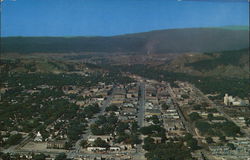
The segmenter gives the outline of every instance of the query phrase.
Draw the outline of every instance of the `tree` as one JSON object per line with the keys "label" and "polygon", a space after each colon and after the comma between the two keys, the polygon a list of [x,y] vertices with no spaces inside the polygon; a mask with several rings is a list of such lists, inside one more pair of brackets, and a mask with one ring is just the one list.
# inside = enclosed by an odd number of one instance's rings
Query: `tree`
{"label": "tree", "polygon": [[33,159],[36,160],[45,160],[46,156],[45,155],[41,153],[41,154],[34,155]]}
{"label": "tree", "polygon": [[80,138],[80,134],[82,133],[84,127],[79,120],[72,120],[71,122],[70,120],[70,125],[67,131],[68,138],[73,141],[75,141],[79,139]]}
{"label": "tree", "polygon": [[225,122],[220,125],[221,129],[225,134],[225,135],[229,136],[233,136],[235,137],[238,133],[242,133],[240,131],[240,127],[236,126],[233,122],[229,121],[227,121]]}
{"label": "tree", "polygon": [[140,144],[142,142],[141,138],[140,140],[138,135],[131,135],[131,143],[134,144]]}
{"label": "tree", "polygon": [[124,122],[119,122],[117,125],[116,130],[118,133],[122,133],[123,132],[127,129],[129,128],[129,124]]}
{"label": "tree", "polygon": [[131,131],[134,133],[136,133],[139,127],[137,122],[133,122],[131,127]]}
{"label": "tree", "polygon": [[140,128],[140,132],[145,135],[150,135],[154,133],[158,134],[162,132],[165,132],[165,129],[158,125],[152,125],[148,126]]}
{"label": "tree", "polygon": [[250,118],[246,118],[246,121],[245,122],[247,126],[250,126]]}
{"label": "tree", "polygon": [[116,124],[118,122],[118,118],[115,114],[111,114],[108,118],[107,116],[107,123],[110,124]]}
{"label": "tree", "polygon": [[99,127],[97,124],[92,124],[90,127],[91,131],[93,135],[104,135],[105,134],[103,130],[100,128]]}
{"label": "tree", "polygon": [[198,141],[192,137],[194,136],[189,133],[185,135],[184,139],[189,147],[193,150],[199,149],[198,148]]}
{"label": "tree", "polygon": [[210,105],[206,102],[203,102],[201,105],[206,108],[207,107]]}
{"label": "tree", "polygon": [[213,139],[210,137],[206,137],[205,139],[208,144],[209,144],[213,143]]}
{"label": "tree", "polygon": [[154,124],[159,124],[160,122],[159,118],[157,117],[159,116],[154,115],[153,116],[149,118],[150,121],[151,119]]}
{"label": "tree", "polygon": [[186,141],[189,140],[193,138],[193,135],[189,133],[188,133],[186,134],[185,135],[183,139]]}
{"label": "tree", "polygon": [[100,115],[99,117],[98,115],[98,119],[95,123],[98,125],[101,125],[107,122],[107,120],[106,116],[102,115]]}
{"label": "tree", "polygon": [[70,150],[72,147],[72,142],[70,141],[68,142],[66,142],[65,145],[65,149]]}
{"label": "tree", "polygon": [[124,142],[128,140],[127,139],[131,138],[129,137],[131,136],[127,134],[123,132],[124,133],[119,133],[118,138],[116,138],[115,142],[118,143]]}
{"label": "tree", "polygon": [[156,145],[150,150],[145,154],[145,157],[149,160],[184,160],[192,160],[191,154],[189,149],[182,144],[184,143],[179,143],[167,142],[169,143],[158,144]]}
{"label": "tree", "polygon": [[99,136],[94,142],[93,146],[96,147],[102,147],[106,148],[110,147],[108,143],[100,138]]}
{"label": "tree", "polygon": [[106,112],[113,111],[118,111],[119,108],[115,105],[110,105],[112,106],[108,106],[105,110]]}
{"label": "tree", "polygon": [[80,143],[80,144],[82,148],[86,148],[88,144],[89,143],[85,140],[82,140]]}
{"label": "tree", "polygon": [[14,134],[16,135],[11,135],[7,141],[7,144],[10,145],[15,145],[19,143],[20,143],[20,142],[22,139],[22,135],[20,134]]}
{"label": "tree", "polygon": [[192,138],[193,139],[188,139],[190,140],[186,141],[188,146],[193,150],[199,149],[198,148],[198,141],[196,139]]}
{"label": "tree", "polygon": [[189,114],[189,116],[191,120],[191,121],[195,121],[201,119],[200,115],[196,112],[191,112],[193,113]]}
{"label": "tree", "polygon": [[195,125],[199,130],[202,134],[203,134],[207,133],[210,128],[211,130],[211,126],[208,122],[202,121],[197,121],[195,124]]}
{"label": "tree", "polygon": [[186,94],[184,94],[180,96],[185,99],[189,98],[190,97]]}
{"label": "tree", "polygon": [[65,153],[60,153],[60,154],[56,156],[55,160],[66,160],[67,157]]}
{"label": "tree", "polygon": [[221,136],[219,137],[220,141],[225,142],[226,142],[226,137],[225,136]]}
{"label": "tree", "polygon": [[1,156],[2,159],[5,160],[11,160],[10,154],[8,153],[3,153]]}
{"label": "tree", "polygon": [[209,121],[212,121],[214,117],[212,113],[209,113],[207,117]]}
{"label": "tree", "polygon": [[168,104],[164,103],[161,105],[161,106],[163,110],[165,110],[169,109],[170,106]]}
{"label": "tree", "polygon": [[195,110],[201,110],[201,105],[194,105],[193,108]]}
{"label": "tree", "polygon": [[231,150],[235,150],[237,148],[233,145],[235,144],[229,143],[227,145]]}
{"label": "tree", "polygon": [[84,112],[88,118],[92,118],[94,115],[95,114],[101,111],[100,110],[100,109],[98,104],[95,104],[91,105],[84,107]]}
{"label": "tree", "polygon": [[144,137],[144,142],[143,149],[149,151],[154,149],[155,147],[154,139],[150,137],[146,137],[145,139]]}

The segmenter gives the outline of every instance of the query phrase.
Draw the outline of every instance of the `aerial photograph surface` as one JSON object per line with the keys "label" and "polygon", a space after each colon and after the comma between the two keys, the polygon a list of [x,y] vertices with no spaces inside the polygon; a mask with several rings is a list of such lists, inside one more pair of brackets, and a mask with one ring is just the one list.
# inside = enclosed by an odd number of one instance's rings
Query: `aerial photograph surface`
{"label": "aerial photograph surface", "polygon": [[249,0],[0,0],[0,160],[250,160],[250,115],[249,14]]}

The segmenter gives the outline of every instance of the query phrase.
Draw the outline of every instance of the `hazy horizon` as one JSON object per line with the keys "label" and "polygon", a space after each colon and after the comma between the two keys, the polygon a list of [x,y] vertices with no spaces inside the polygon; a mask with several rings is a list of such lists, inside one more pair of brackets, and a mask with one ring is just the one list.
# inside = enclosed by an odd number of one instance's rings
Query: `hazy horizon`
{"label": "hazy horizon", "polygon": [[[220,29],[237,30],[249,30],[249,26],[245,25],[246,26],[240,26],[234,25],[236,26],[222,26],[206,27],[201,27],[185,28],[170,28],[164,29],[152,30],[140,32],[126,33],[114,35],[105,36],[103,35],[65,35],[59,36],[61,35],[55,36],[52,35],[48,36],[42,36],[44,35],[38,36],[17,36],[19,35],[13,36],[2,36],[3,38],[14,37],[59,37],[66,38],[83,37],[111,37],[127,35],[137,34],[150,32],[161,31],[168,30],[185,29]],[[240,27],[239,29],[235,29],[233,28],[237,28]]]}

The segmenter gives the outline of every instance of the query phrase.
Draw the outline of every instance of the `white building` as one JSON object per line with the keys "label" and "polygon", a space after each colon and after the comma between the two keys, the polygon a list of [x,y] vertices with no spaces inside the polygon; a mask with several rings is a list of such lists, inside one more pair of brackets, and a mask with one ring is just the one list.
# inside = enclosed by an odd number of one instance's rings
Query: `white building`
{"label": "white building", "polygon": [[87,147],[87,151],[105,151],[106,149],[107,148],[101,147]]}
{"label": "white building", "polygon": [[41,132],[38,132],[34,140],[36,142],[42,142],[43,140],[43,138],[41,134],[39,133]]}
{"label": "white building", "polygon": [[108,149],[111,151],[120,151],[121,149],[121,148],[117,146],[113,146]]}
{"label": "white building", "polygon": [[227,105],[231,105],[229,104],[235,101],[235,100],[232,96],[228,96],[228,94],[225,94],[224,99],[224,104]]}
{"label": "white building", "polygon": [[103,140],[108,143],[112,140],[112,137],[110,136],[105,135],[101,135],[97,136],[92,135],[88,137],[87,141],[91,143],[93,143],[97,138],[101,138]]}
{"label": "white building", "polygon": [[239,98],[235,98],[232,96],[228,96],[228,94],[225,94],[224,99],[224,104],[228,106],[228,105],[237,106],[245,106],[249,105],[249,100],[243,100]]}

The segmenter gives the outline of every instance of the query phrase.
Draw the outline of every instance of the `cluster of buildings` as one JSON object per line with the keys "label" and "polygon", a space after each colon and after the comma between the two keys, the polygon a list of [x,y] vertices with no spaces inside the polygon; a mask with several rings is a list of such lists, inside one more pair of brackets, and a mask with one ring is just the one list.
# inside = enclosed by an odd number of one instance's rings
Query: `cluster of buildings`
{"label": "cluster of buildings", "polygon": [[[145,85],[145,118],[149,118],[153,116],[158,116],[156,117],[161,118],[162,113],[160,109],[160,105],[159,100],[157,94],[157,89],[156,84],[152,83],[151,81],[147,81]],[[145,123],[146,127],[148,125],[150,125],[150,122],[149,124]]]}
{"label": "cluster of buildings", "polygon": [[[108,152],[106,151],[113,152],[117,152],[121,151],[128,150],[132,149],[132,146],[128,144],[115,144],[113,140],[113,137],[110,135],[90,135],[87,140],[88,144],[91,144],[86,149],[87,151],[96,152]],[[110,147],[106,148],[107,147],[94,146],[90,146],[99,138],[104,141],[110,145]]]}
{"label": "cluster of buildings", "polygon": [[164,115],[164,127],[167,131],[167,137],[173,137],[171,138],[178,136],[182,136],[185,131],[185,128],[181,119],[180,118],[179,114],[175,108],[171,107],[169,107],[171,108],[165,111],[164,112],[163,117]]}
{"label": "cluster of buildings", "polygon": [[[216,117],[208,122],[211,124],[222,123],[227,120],[222,118],[223,114],[215,109],[214,106],[208,103],[204,104],[206,100],[205,98],[197,94],[196,89],[190,83],[177,81],[175,82],[176,86],[171,89],[168,83],[149,80],[143,80],[144,87],[139,83],[132,83],[125,85],[107,85],[104,83],[99,83],[95,86],[86,88],[77,86],[70,85],[62,87],[62,90],[65,94],[64,98],[78,106],[81,110],[86,106],[96,103],[101,107],[108,96],[112,97],[109,102],[109,106],[115,106],[119,109],[115,111],[105,111],[104,115],[109,115],[113,112],[118,117],[118,121],[128,123],[137,122],[140,128],[156,124],[154,120],[155,116],[158,119],[157,124],[163,127],[166,131],[167,138],[183,137],[187,130],[186,126],[187,121],[183,119],[184,116],[188,117],[191,113],[196,112],[204,121],[208,121],[208,116]],[[65,149],[68,140],[67,133],[67,129],[69,124],[69,120],[64,120],[60,117],[44,129],[50,135],[46,138],[39,132],[36,133],[33,139],[33,143],[46,143],[46,149]],[[108,135],[93,135],[89,134],[86,140],[88,144],[86,147],[85,152],[90,154],[99,153],[118,153],[126,151],[132,151],[136,149],[130,143],[116,143],[114,140],[116,133]],[[244,159],[250,157],[250,139],[236,138],[229,141],[234,145],[234,149],[226,145],[209,145],[209,148],[212,154],[219,157]],[[227,106],[245,106],[249,105],[249,101],[234,97],[226,94],[224,98],[224,104]],[[25,90],[24,93],[33,94],[40,92],[41,89],[53,89],[53,86],[42,85],[30,90]],[[93,145],[98,138],[106,142],[111,147],[102,147]],[[245,127],[246,118],[242,117],[237,117],[237,126]],[[205,139],[205,136],[201,135],[197,128],[194,128],[198,138]],[[161,137],[152,137],[156,143],[161,143]],[[192,107],[194,104],[198,104],[202,107],[199,109]],[[131,156],[128,155],[119,159],[131,159]],[[124,133],[131,134],[130,130],[126,129]],[[212,137],[213,141],[217,142],[218,137]],[[144,120],[141,126],[139,120],[141,118]],[[1,131],[1,135],[10,135]],[[146,136],[141,135],[140,138],[145,138]],[[181,110],[176,106],[180,106]],[[12,135],[15,133],[9,133]]]}
{"label": "cluster of buildings", "polygon": [[[139,87],[137,83],[129,83],[131,84],[123,85],[117,85],[112,92],[112,97],[110,101],[109,106],[113,106],[117,107],[117,111],[105,111],[105,115],[109,115],[114,112],[117,117],[118,115],[118,121],[128,123],[137,122],[138,106],[139,91]],[[86,149],[87,152],[117,152],[122,151],[129,150],[133,149],[131,144],[121,143],[118,144],[114,142],[114,138],[113,136],[117,134],[115,132],[114,135],[89,135],[87,139],[88,146]],[[98,138],[99,138],[108,143],[110,147],[105,147],[93,146],[93,142]],[[125,132],[129,133],[130,131],[129,130],[125,130]]]}
{"label": "cluster of buildings", "polygon": [[176,101],[179,105],[180,106],[186,106],[194,104],[200,104],[204,102],[205,101],[204,98],[196,94],[198,93],[194,92],[196,91],[193,85],[189,83],[185,82],[177,81],[175,81],[176,86],[172,88],[172,89],[174,93],[173,97],[175,97]]}
{"label": "cluster of buildings", "polygon": [[46,143],[46,148],[49,149],[65,149],[66,144],[68,141],[67,130],[68,124],[69,126],[69,121],[67,120],[63,120],[59,118],[51,124],[46,127],[44,131],[45,132],[49,135],[49,136],[45,138],[42,134],[38,131],[34,137],[33,142],[36,144],[42,143]]}
{"label": "cluster of buildings", "polygon": [[230,142],[232,146],[231,147],[227,145],[217,145],[209,146],[209,148],[213,155],[226,159],[234,159],[245,160],[250,157],[250,140],[247,138],[237,138],[230,140]]}
{"label": "cluster of buildings", "polygon": [[[162,123],[161,125],[166,129],[166,134],[169,139],[171,137],[182,136],[185,131],[185,129],[182,121],[180,117],[179,112],[176,108],[173,103],[172,98],[169,93],[168,85],[164,82],[160,83],[156,83],[150,81],[146,83],[145,100],[146,101],[145,106],[145,118],[151,117],[153,116],[157,116],[158,118]],[[150,125],[154,123],[150,122],[145,125]]]}
{"label": "cluster of buildings", "polygon": [[[112,89],[114,85],[105,85],[105,83],[98,83],[98,85],[93,87],[85,88],[77,86],[63,86],[63,92],[67,95],[69,95],[64,98],[70,101],[68,102],[74,103],[83,109],[85,105],[86,106],[93,104],[97,104],[101,105]],[[36,133],[34,140],[35,143],[39,143],[44,142],[47,144],[46,147],[48,149],[65,149],[66,145],[68,141],[67,133],[67,129],[69,125],[69,120],[65,120],[61,117],[46,127],[45,132],[46,132],[50,135],[46,138],[43,138],[42,134],[40,132]],[[70,96],[73,95],[75,96]]]}
{"label": "cluster of buildings", "polygon": [[24,132],[22,132],[14,130],[12,131],[8,131],[0,130],[0,148],[5,145],[8,140],[9,140],[11,136],[20,135],[22,136],[20,137],[24,137],[28,136],[28,133]]}
{"label": "cluster of buildings", "polygon": [[70,102],[74,103],[79,106],[82,107],[96,103],[100,105],[101,105],[105,98],[109,94],[113,87],[113,85],[105,85],[105,83],[103,83],[99,82],[98,85],[92,87],[84,88],[86,87],[72,86],[73,85],[65,86],[63,88],[63,92],[67,95],[75,95],[79,98],[72,98],[71,97]]}
{"label": "cluster of buildings", "polygon": [[118,115],[120,121],[123,122],[133,122],[137,120],[138,106],[139,87],[137,83],[131,83],[127,85],[126,86],[122,85],[117,86],[116,91],[113,92],[113,97],[110,105],[114,105],[118,107],[119,109],[119,111],[115,113]]}
{"label": "cluster of buildings", "polygon": [[[230,117],[225,115],[225,113],[220,111],[218,107],[211,101],[201,92],[191,84],[186,82],[182,82],[176,81],[177,87],[173,88],[174,93],[174,97],[176,98],[178,104],[181,108],[183,112],[186,117],[193,113],[197,113],[204,123],[205,122],[211,125],[214,125],[226,122],[226,121],[231,120],[238,126],[242,128],[242,127],[246,127],[246,119],[243,115],[241,116],[232,111],[232,114],[235,114],[235,117]],[[213,143],[208,145],[211,152],[212,159],[213,158],[222,160],[227,159],[234,159],[245,160],[250,157],[250,141],[247,136],[235,137],[225,137],[226,141],[224,143],[220,140],[218,136],[211,136]],[[224,98],[224,104],[227,106],[240,106],[238,108],[244,107],[249,105],[249,101],[241,99],[237,97],[229,96],[227,93]],[[203,134],[197,129],[199,128],[194,128],[195,137],[202,141],[199,141],[204,144],[208,143],[205,137],[210,135]],[[222,132],[220,136],[223,136]],[[174,113],[170,115],[175,115]]]}
{"label": "cluster of buildings", "polygon": [[242,99],[238,97],[229,96],[228,94],[225,94],[224,99],[224,104],[227,106],[248,106],[249,104],[249,100],[245,99]]}

